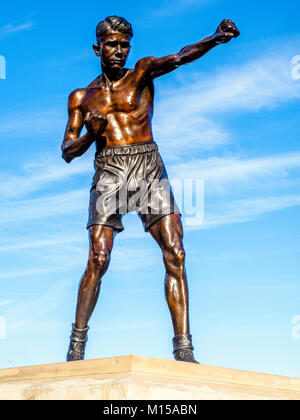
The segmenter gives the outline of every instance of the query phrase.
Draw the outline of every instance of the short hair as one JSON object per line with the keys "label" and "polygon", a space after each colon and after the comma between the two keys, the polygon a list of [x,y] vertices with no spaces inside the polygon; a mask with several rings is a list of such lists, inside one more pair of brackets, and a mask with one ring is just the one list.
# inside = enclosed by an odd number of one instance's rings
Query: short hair
{"label": "short hair", "polygon": [[96,31],[97,42],[99,43],[104,34],[107,30],[112,30],[127,34],[132,38],[133,37],[133,33],[132,26],[125,18],[116,16],[107,16],[103,21],[99,22],[97,26]]}

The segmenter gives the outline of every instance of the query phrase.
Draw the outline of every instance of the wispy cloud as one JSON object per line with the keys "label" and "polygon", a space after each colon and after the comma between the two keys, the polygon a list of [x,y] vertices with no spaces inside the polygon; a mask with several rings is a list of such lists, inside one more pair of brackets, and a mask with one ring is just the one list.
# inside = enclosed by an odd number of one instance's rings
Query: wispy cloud
{"label": "wispy cloud", "polygon": [[273,178],[274,182],[278,184],[279,179],[283,177],[286,179],[289,175],[289,171],[296,169],[300,169],[300,151],[293,153],[289,153],[276,155],[266,156],[262,158],[251,158],[249,159],[236,157],[222,158],[196,159],[185,162],[178,163],[169,166],[169,172],[171,176],[175,178],[179,173],[181,178],[192,178],[194,179],[203,178],[209,186],[210,192],[220,191],[221,188],[224,193],[224,188],[228,188],[232,183],[241,185],[247,183],[256,183],[258,179]]}
{"label": "wispy cloud", "polygon": [[248,222],[254,220],[258,217],[264,214],[289,208],[300,205],[300,195],[291,195],[276,197],[273,196],[261,198],[244,200],[236,200],[225,203],[221,206],[219,205],[215,214],[213,209],[206,213],[204,224],[200,225],[196,222],[194,226],[187,228],[190,229],[204,229],[228,224]]}
{"label": "wispy cloud", "polygon": [[21,278],[25,277],[51,273],[59,271],[61,271],[63,267],[59,267],[55,266],[57,267],[51,267],[35,269],[23,269],[4,272],[4,271],[0,273],[0,279]]}
{"label": "wispy cloud", "polygon": [[89,192],[85,190],[77,190],[61,194],[49,196],[44,198],[29,200],[22,200],[14,202],[10,202],[2,206],[0,210],[0,223],[19,222],[27,220],[32,220],[40,218],[50,217],[67,214],[73,214],[82,210],[87,210]]}
{"label": "wispy cloud", "polygon": [[5,301],[0,301],[0,307],[6,306],[11,304],[13,301],[14,300],[7,300]]}
{"label": "wispy cloud", "polygon": [[0,28],[0,37],[6,37],[6,36],[18,33],[32,28],[36,24],[32,21],[27,21],[27,22],[17,25],[10,23]]}
{"label": "wispy cloud", "polygon": [[[65,301],[67,295],[66,291],[68,286],[61,284],[55,283],[52,287],[47,289],[46,293],[39,293],[35,295],[29,296],[25,299],[18,299],[18,305],[10,305],[7,309],[5,315],[9,321],[8,329],[23,327],[22,326],[24,325],[34,318],[36,320],[38,316],[41,316],[46,313],[60,306]],[[22,317],[20,320],[20,316]]]}
{"label": "wispy cloud", "polygon": [[64,246],[68,246],[69,244],[80,243],[83,239],[83,235],[71,235],[65,236],[57,235],[57,236],[50,238],[39,240],[36,236],[31,238],[18,237],[14,237],[13,241],[6,242],[0,246],[0,252],[9,253],[22,250],[22,251],[35,249],[36,248],[43,248],[47,247],[49,253],[49,249]]}
{"label": "wispy cloud", "polygon": [[66,114],[65,110],[53,109],[41,111],[39,110],[32,110],[29,112],[21,112],[4,115],[0,119],[0,134],[8,138],[16,137],[27,138],[38,137],[40,138],[46,135],[48,137],[60,136],[58,141],[63,138],[63,133],[66,123]]}
{"label": "wispy cloud", "polygon": [[185,81],[183,86],[176,86],[176,90],[169,89],[161,92],[161,99],[158,103],[154,128],[155,134],[161,146],[161,150],[173,159],[177,157],[185,156],[203,149],[212,149],[218,146],[227,144],[233,141],[233,134],[218,121],[217,114],[221,114],[248,112],[256,112],[263,109],[273,109],[283,104],[300,98],[300,84],[295,82],[291,77],[290,56],[288,51],[281,50],[277,53],[269,52],[254,60],[234,68],[227,67],[217,74],[212,75],[202,74],[196,74],[189,76],[190,84]]}
{"label": "wispy cloud", "polygon": [[180,114],[188,112],[194,115],[200,113],[203,115],[207,115],[218,112],[247,111],[258,111],[264,108],[273,108],[285,102],[300,98],[300,86],[291,78],[291,69],[290,60],[291,54],[283,50],[276,53],[266,53],[253,61],[248,62],[238,67],[231,68],[226,66],[222,71],[210,76],[201,74],[194,75],[192,84],[177,88],[174,92],[170,90],[164,94],[163,109],[170,109],[175,110],[169,106],[176,106],[176,110]]}
{"label": "wispy cloud", "polygon": [[39,190],[54,182],[68,179],[73,176],[91,172],[92,174],[93,168],[92,162],[90,162],[86,159],[81,159],[73,162],[72,165],[67,165],[60,157],[60,152],[56,157],[56,162],[60,159],[61,163],[55,163],[55,158],[51,158],[47,159],[43,158],[38,162],[27,163],[23,168],[24,175],[14,176],[1,176],[0,187],[0,197],[3,199],[9,199],[22,197]]}
{"label": "wispy cloud", "polygon": [[171,166],[169,171],[175,179],[179,173],[182,178],[194,179],[203,178],[205,182],[205,220],[203,226],[196,220],[187,228],[207,228],[219,226],[223,224],[238,223],[250,221],[263,214],[281,210],[299,205],[300,190],[299,186],[300,170],[300,152],[276,155],[253,159],[229,158],[216,158],[201,160],[196,160]]}
{"label": "wispy cloud", "polygon": [[[163,109],[164,104],[158,107],[158,114],[157,123],[154,127],[155,136],[160,146],[161,152],[167,156],[169,160],[174,159],[181,160],[183,155],[185,156],[190,155],[197,151],[204,150],[212,150],[219,146],[222,146],[230,143],[232,139],[232,135],[229,129],[225,128],[219,123],[201,115],[191,115],[185,110],[177,114],[177,109],[172,108],[172,114],[169,109]],[[185,107],[185,102],[181,105]]]}

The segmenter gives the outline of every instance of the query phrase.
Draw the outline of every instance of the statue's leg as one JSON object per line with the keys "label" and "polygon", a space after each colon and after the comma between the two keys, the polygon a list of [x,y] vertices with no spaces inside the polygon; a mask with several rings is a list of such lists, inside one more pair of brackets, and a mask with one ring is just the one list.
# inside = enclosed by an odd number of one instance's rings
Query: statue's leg
{"label": "statue's leg", "polygon": [[101,284],[101,280],[108,268],[115,234],[115,232],[112,228],[100,225],[90,226],[89,233],[90,241],[89,258],[85,272],[81,280],[79,288],[76,315],[76,320],[72,331],[70,347],[67,356],[67,361],[78,360],[83,360],[84,356],[85,346],[87,340],[88,322],[95,308],[99,296]]}
{"label": "statue's leg", "polygon": [[183,245],[183,230],[180,215],[176,214],[172,214],[162,218],[152,226],[149,230],[151,234],[157,242],[163,253],[163,257],[166,270],[165,287],[165,294],[171,315],[175,336],[173,341],[174,347],[174,355],[176,360],[192,362],[197,363],[193,356],[193,348],[191,340],[189,320],[189,304],[188,289],[185,265],[185,251]]}
{"label": "statue's leg", "polygon": [[97,286],[94,297],[89,316],[89,320],[90,320],[98,302],[99,297],[101,288],[102,280],[101,278]]}

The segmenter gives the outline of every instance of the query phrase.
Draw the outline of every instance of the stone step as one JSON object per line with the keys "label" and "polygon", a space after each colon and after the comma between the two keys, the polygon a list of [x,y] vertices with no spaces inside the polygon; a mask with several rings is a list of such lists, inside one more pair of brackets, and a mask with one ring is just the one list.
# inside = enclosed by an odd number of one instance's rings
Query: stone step
{"label": "stone step", "polygon": [[300,400],[300,379],[223,368],[136,356],[117,357],[93,360],[0,370],[0,400],[170,400],[296,400]]}

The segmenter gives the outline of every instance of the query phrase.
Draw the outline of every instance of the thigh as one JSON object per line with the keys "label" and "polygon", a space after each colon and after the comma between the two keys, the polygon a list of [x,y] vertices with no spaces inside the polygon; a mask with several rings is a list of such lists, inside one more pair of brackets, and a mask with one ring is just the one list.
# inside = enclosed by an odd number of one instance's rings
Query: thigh
{"label": "thigh", "polygon": [[162,218],[157,222],[151,226],[149,230],[151,234],[156,241],[163,250],[167,250],[171,248],[178,247],[182,248],[183,230],[180,214],[171,214]]}

